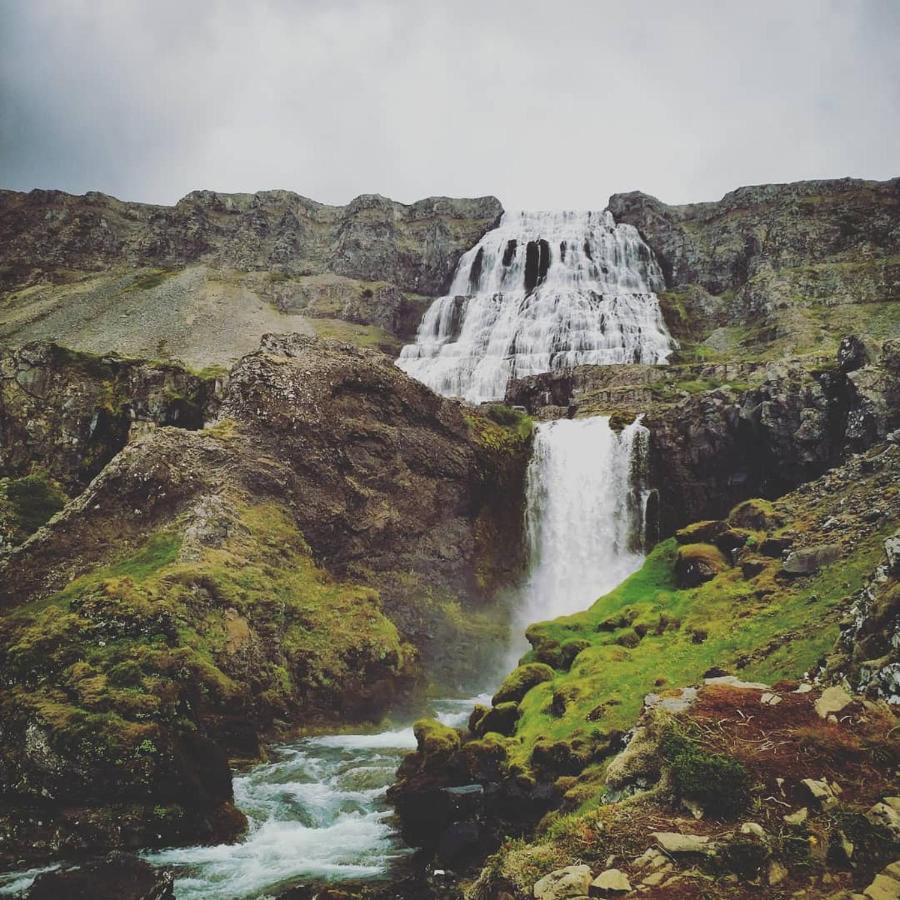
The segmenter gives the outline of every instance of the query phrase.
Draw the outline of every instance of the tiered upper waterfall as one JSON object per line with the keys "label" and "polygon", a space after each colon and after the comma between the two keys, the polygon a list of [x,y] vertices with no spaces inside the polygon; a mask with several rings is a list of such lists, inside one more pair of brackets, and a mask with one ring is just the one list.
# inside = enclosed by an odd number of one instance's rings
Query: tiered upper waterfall
{"label": "tiered upper waterfall", "polygon": [[654,292],[665,285],[655,257],[632,225],[616,224],[610,212],[524,212],[504,214],[501,223],[461,258],[448,296],[436,299],[420,323],[416,343],[404,347],[397,362],[402,369],[443,395],[456,396],[474,402],[502,399],[509,379],[585,364],[664,363],[673,347]]}

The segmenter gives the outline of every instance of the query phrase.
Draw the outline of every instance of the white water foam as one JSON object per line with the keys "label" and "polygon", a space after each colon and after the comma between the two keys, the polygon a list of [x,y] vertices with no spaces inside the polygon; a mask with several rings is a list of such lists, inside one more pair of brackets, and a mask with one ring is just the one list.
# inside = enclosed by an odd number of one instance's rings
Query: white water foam
{"label": "white water foam", "polygon": [[510,379],[586,364],[665,363],[673,347],[655,294],[665,283],[653,254],[632,225],[617,225],[609,211],[599,212],[534,212],[506,213],[500,224],[461,258],[449,294],[434,301],[419,326],[416,343],[404,347],[396,365],[439,393],[476,402],[502,399]]}
{"label": "white water foam", "polygon": [[[177,873],[176,894],[180,900],[238,900],[268,896],[302,881],[334,881],[383,877],[396,860],[410,852],[401,841],[391,821],[393,811],[384,796],[404,755],[417,746],[412,727],[367,734],[334,734],[304,739],[275,749],[275,759],[234,778],[235,804],[249,817],[249,834],[240,843],[170,849],[145,856],[156,865],[174,867]],[[434,713],[442,723],[455,727],[463,725],[475,703],[489,702],[488,695],[474,698],[435,701]]]}
{"label": "white water foam", "polygon": [[583,610],[639,568],[643,560],[644,503],[637,468],[642,464],[648,431],[638,419],[617,434],[611,429],[608,416],[582,419],[558,420],[538,425],[526,485],[526,524],[531,573],[517,618],[522,626]]}

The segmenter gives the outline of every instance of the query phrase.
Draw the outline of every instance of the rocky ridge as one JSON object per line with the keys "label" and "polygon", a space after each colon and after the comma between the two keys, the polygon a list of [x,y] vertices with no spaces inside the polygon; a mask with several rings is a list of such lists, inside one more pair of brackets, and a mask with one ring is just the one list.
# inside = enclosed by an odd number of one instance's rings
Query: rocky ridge
{"label": "rocky ridge", "polygon": [[[216,416],[201,430],[154,426],[127,444],[73,501],[21,545],[0,559],[0,656],[4,673],[2,794],[9,813],[0,823],[3,854],[30,847],[35,858],[60,851],[232,838],[244,822],[232,807],[228,756],[255,757],[259,739],[301,726],[374,719],[421,689],[427,676],[461,684],[504,631],[504,607],[490,601],[521,567],[519,516],[507,497],[521,495],[531,433],[526,419],[513,429],[471,414],[411,380],[378,353],[297,336],[270,336],[230,373]],[[52,460],[58,443],[49,432],[43,444]]]}

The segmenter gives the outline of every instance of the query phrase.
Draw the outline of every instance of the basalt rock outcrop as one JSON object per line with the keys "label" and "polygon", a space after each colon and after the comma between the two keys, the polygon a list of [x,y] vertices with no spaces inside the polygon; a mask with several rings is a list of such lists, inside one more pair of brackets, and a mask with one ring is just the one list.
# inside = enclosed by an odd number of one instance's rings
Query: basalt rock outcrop
{"label": "basalt rock outcrop", "polygon": [[607,414],[620,425],[640,414],[650,431],[649,484],[658,494],[652,510],[664,537],[686,522],[721,516],[738,501],[756,495],[775,497],[808,480],[814,479],[845,458],[893,435],[900,426],[900,343],[893,339],[867,351],[864,363],[847,371],[847,350],[857,339],[850,337],[843,342],[836,359],[693,365],[580,367],[571,371],[534,376],[511,383],[505,400],[541,417]]}
{"label": "basalt rock outcrop", "polygon": [[521,568],[521,510],[508,497],[520,497],[530,438],[527,429],[511,429],[467,412],[408,378],[379,353],[297,336],[270,336],[230,374],[216,420],[198,431],[160,425],[136,437],[49,523],[0,560],[0,664],[4,673],[0,791],[9,814],[0,820],[0,853],[17,853],[29,845],[34,856],[69,850],[223,839],[238,833],[244,819],[232,808],[228,756],[255,757],[260,736],[286,732],[293,726],[375,718],[416,691],[425,675],[459,684],[503,632],[503,610],[492,598]]}
{"label": "basalt rock outcrop", "polygon": [[460,255],[499,219],[503,209],[495,198],[459,199],[432,197],[407,206],[377,195],[362,195],[344,207],[328,206],[287,191],[268,191],[251,194],[226,194],[203,190],[191,192],[172,207],[126,202],[94,191],[80,197],[58,191],[35,190],[28,193],[0,191],[0,268],[5,285],[25,283],[58,270],[95,270],[121,266],[182,267],[199,261],[218,267],[309,275],[327,273],[370,281],[386,281],[415,293],[436,294],[445,286]]}
{"label": "basalt rock outcrop", "polygon": [[221,375],[193,373],[176,364],[79,353],[50,342],[36,342],[14,350],[0,351],[0,477],[22,477],[38,467],[73,491],[83,488],[128,441],[129,437],[154,426],[171,426],[196,430],[215,414],[224,381]]}
{"label": "basalt rock outcrop", "polygon": [[618,221],[634,224],[657,256],[672,295],[663,298],[668,322],[678,337],[690,340],[708,338],[714,330],[742,324],[755,332],[750,338],[764,343],[776,340],[814,345],[816,332],[837,316],[859,316],[860,321],[885,337],[893,315],[886,306],[900,299],[900,179],[878,182],[844,179],[742,187],[713,202],[671,206],[640,192],[612,195],[608,206]]}

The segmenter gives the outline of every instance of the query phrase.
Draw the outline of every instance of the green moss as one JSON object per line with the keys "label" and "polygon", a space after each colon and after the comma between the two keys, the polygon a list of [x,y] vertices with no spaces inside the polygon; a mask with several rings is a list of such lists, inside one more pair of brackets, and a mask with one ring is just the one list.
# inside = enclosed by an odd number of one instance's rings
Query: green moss
{"label": "green moss", "polygon": [[[709,667],[740,668],[742,677],[770,682],[799,678],[832,647],[838,633],[837,617],[831,613],[859,588],[882,556],[880,541],[891,531],[888,525],[880,534],[872,534],[843,558],[801,583],[779,584],[772,579],[778,565],[774,560],[759,577],[745,581],[739,568],[729,568],[699,587],[678,589],[675,577],[676,540],[664,541],[649,554],[642,568],[586,611],[530,627],[529,638],[535,646],[545,641],[587,640],[568,672],[553,672],[553,678],[536,684],[522,697],[511,757],[524,764],[539,739],[558,740],[589,736],[593,727],[626,731],[634,726],[646,695],[659,690],[661,685],[680,686],[698,683]],[[619,639],[639,629],[645,633],[633,647],[620,646]],[[567,700],[562,715],[554,714],[553,697],[565,689]],[[536,659],[534,652],[525,661]]]}
{"label": "green moss", "polygon": [[771,501],[758,498],[753,498],[742,502],[733,508],[728,517],[729,524],[735,527],[759,531],[767,531],[783,523],[783,519],[776,511]]}
{"label": "green moss", "polygon": [[749,801],[751,784],[748,772],[738,760],[723,754],[712,754],[703,750],[700,743],[671,728],[661,741],[661,752],[670,769],[673,787],[678,797],[696,800],[708,814],[724,817],[733,817],[745,809]]}
{"label": "green moss", "polygon": [[534,687],[540,683],[552,680],[554,676],[554,670],[544,663],[528,663],[519,667],[509,674],[498,689],[493,698],[493,703],[497,705],[507,702],[518,702]]}
{"label": "green moss", "polygon": [[446,761],[460,746],[460,735],[456,730],[434,719],[422,719],[415,723],[413,729],[417,742],[418,752],[431,759],[440,758]]}
{"label": "green moss", "polygon": [[360,347],[379,350],[393,357],[397,356],[403,344],[401,340],[377,325],[351,323],[339,318],[310,318],[309,321],[318,337],[328,340],[332,340],[355,345]]}
{"label": "green moss", "polygon": [[174,273],[170,270],[156,269],[141,272],[131,283],[129,288],[133,290],[150,290],[160,286]]}
{"label": "green moss", "polygon": [[67,499],[60,487],[43,472],[37,472],[22,478],[0,481],[0,494],[6,500],[13,529],[17,532],[19,541],[45,524],[57,512],[63,508]]}

